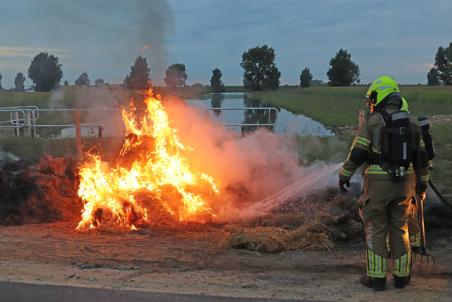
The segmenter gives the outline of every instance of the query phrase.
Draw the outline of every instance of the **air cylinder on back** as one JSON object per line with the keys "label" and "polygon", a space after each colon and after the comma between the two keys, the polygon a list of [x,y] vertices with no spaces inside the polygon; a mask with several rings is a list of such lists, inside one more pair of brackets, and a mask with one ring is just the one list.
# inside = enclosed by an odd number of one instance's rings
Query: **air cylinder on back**
{"label": "air cylinder on back", "polygon": [[391,114],[391,124],[388,130],[389,134],[389,138],[390,152],[387,156],[390,158],[390,162],[397,166],[401,166],[408,167],[411,161],[411,151],[410,128],[410,124],[409,113],[402,111]]}
{"label": "air cylinder on back", "polygon": [[428,159],[431,160],[435,157],[435,151],[432,138],[432,132],[431,130],[430,123],[427,117],[419,117],[418,120],[421,128],[423,140],[425,145],[426,151],[428,155]]}

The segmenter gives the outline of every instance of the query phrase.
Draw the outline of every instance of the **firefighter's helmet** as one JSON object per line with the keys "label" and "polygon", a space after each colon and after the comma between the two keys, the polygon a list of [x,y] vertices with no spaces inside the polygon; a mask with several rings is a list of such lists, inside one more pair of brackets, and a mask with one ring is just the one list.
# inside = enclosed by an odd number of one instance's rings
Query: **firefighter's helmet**
{"label": "firefighter's helmet", "polygon": [[371,105],[377,107],[389,94],[396,92],[400,92],[399,86],[395,80],[391,77],[386,75],[380,77],[373,81],[368,90],[366,95]]}
{"label": "firefighter's helmet", "polygon": [[402,111],[409,112],[409,107],[408,103],[405,98],[402,97],[402,105],[400,110]]}

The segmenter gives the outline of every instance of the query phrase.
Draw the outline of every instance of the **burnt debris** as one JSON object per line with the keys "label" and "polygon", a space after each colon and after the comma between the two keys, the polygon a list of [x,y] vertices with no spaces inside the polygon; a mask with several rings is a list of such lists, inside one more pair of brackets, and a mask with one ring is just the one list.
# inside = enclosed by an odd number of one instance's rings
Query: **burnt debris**
{"label": "burnt debris", "polygon": [[81,212],[82,204],[77,195],[77,182],[75,161],[69,158],[56,158],[49,156],[44,156],[37,164],[31,165],[26,162],[21,160],[15,161],[9,161],[3,164],[0,170],[0,225],[16,225],[32,223],[40,223],[58,221],[65,221],[79,218]]}

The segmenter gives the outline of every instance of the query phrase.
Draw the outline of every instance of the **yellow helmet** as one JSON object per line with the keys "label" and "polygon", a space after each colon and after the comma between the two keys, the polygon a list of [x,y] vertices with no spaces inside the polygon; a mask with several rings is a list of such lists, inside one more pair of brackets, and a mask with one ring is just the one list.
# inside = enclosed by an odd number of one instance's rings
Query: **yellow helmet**
{"label": "yellow helmet", "polygon": [[386,76],[381,76],[374,80],[367,91],[366,95],[369,101],[372,106],[378,106],[386,97],[392,93],[396,92],[400,92],[399,86],[395,80],[392,77],[384,75]]}
{"label": "yellow helmet", "polygon": [[408,103],[405,98],[402,97],[402,106],[400,110],[402,111],[409,112],[409,107]]}

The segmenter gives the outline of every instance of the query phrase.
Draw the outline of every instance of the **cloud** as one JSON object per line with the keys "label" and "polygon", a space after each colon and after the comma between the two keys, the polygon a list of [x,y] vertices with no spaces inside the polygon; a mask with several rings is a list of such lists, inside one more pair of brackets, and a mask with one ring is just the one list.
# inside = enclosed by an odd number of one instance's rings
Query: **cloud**
{"label": "cloud", "polygon": [[175,33],[170,39],[170,52],[173,59],[187,64],[191,81],[202,79],[206,82],[210,76],[210,71],[218,65],[222,70],[225,84],[240,84],[242,80],[242,70],[239,65],[242,53],[252,46],[267,44],[276,49],[276,61],[282,73],[282,82],[295,84],[303,67],[309,67],[316,78],[326,80],[329,59],[342,47],[351,52],[353,60],[361,66],[361,79],[367,83],[380,74],[379,69],[384,69],[383,73],[400,74],[402,81],[410,83],[425,82],[425,72],[420,69],[411,69],[408,65],[433,61],[437,47],[449,43],[452,24],[447,21],[452,7],[452,2],[447,0],[429,1],[396,1],[382,0],[378,2],[368,0],[356,1],[348,0],[326,1],[270,0],[248,1],[233,0],[227,1],[212,1],[194,0],[190,1],[170,0],[175,16]]}
{"label": "cloud", "polygon": [[[257,45],[267,44],[276,49],[276,61],[282,73],[282,83],[296,84],[302,68],[309,67],[315,78],[326,80],[329,59],[341,48],[349,50],[354,61],[360,65],[362,82],[368,82],[381,73],[398,74],[402,82],[409,83],[426,82],[425,72],[420,68],[410,68],[412,64],[432,63],[438,46],[448,45],[451,40],[452,23],[448,22],[452,8],[452,0],[426,1],[422,0],[398,1],[381,0],[377,2],[370,0],[313,0],[309,1],[291,0],[189,0],[87,0],[71,1],[49,0],[17,0],[1,7],[0,18],[6,26],[0,27],[0,44],[4,47],[25,47],[44,46],[50,49],[69,49],[77,51],[64,53],[63,68],[77,64],[79,68],[64,70],[66,79],[75,79],[82,71],[87,71],[91,78],[101,77],[109,81],[121,81],[128,71],[135,57],[141,54],[146,56],[151,64],[151,76],[160,83],[167,64],[179,62],[187,65],[189,83],[200,82],[207,83],[210,78],[212,68],[219,67],[223,72],[223,79],[226,84],[241,84],[243,72],[239,64],[244,51]],[[140,52],[146,43],[152,44],[150,48]],[[25,59],[27,51],[17,53]]]}
{"label": "cloud", "polygon": [[72,50],[61,48],[56,48],[34,47],[16,47],[0,46],[0,59],[3,58],[7,59],[12,58],[26,58],[31,60],[34,56],[43,51],[46,52],[58,55],[60,57],[68,57],[72,51]]}
{"label": "cloud", "polygon": [[[167,63],[166,46],[167,34],[172,30],[172,12],[166,0],[83,0],[71,1],[49,0],[17,0],[6,5],[2,5],[0,12],[0,19],[4,25],[0,29],[1,57],[22,58],[29,63],[36,52],[43,51],[58,55],[63,66],[64,78],[73,81],[81,72],[87,72],[91,78],[103,78],[107,81],[121,82],[129,71],[131,66],[138,55],[146,56],[151,66],[151,76],[161,78]],[[141,50],[146,43],[153,46],[142,52]],[[67,68],[76,66],[80,68]]]}

